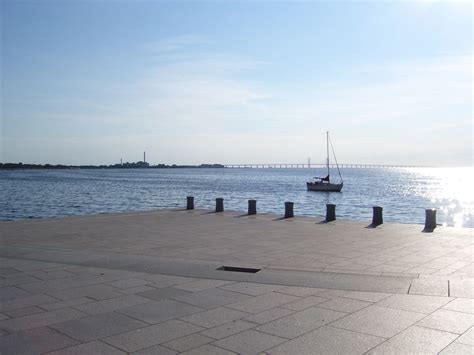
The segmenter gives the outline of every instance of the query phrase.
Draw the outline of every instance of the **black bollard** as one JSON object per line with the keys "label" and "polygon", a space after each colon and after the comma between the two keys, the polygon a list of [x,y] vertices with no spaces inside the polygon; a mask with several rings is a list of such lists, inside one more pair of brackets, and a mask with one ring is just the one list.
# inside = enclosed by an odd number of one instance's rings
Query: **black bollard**
{"label": "black bollard", "polygon": [[334,221],[336,218],[335,211],[336,205],[334,204],[326,204],[326,209],[327,207],[326,213],[326,217],[325,221],[327,222]]}
{"label": "black bollard", "polygon": [[285,213],[284,218],[290,218],[294,217],[293,208],[294,203],[292,202],[285,202]]}
{"label": "black bollard", "polygon": [[195,209],[194,208],[194,197],[192,196],[187,196],[187,205],[186,209],[189,210]]}
{"label": "black bollard", "polygon": [[216,198],[216,207],[215,212],[223,212],[224,210],[224,199],[222,198]]}
{"label": "black bollard", "polygon": [[379,206],[374,206],[373,209],[373,213],[372,226],[377,226],[381,224],[383,224],[383,208]]}
{"label": "black bollard", "polygon": [[257,214],[256,202],[258,202],[255,200],[248,200],[248,215],[253,215]]}
{"label": "black bollard", "polygon": [[427,232],[432,232],[436,227],[436,209],[426,209],[425,211],[426,215],[425,222],[425,226],[424,231]]}

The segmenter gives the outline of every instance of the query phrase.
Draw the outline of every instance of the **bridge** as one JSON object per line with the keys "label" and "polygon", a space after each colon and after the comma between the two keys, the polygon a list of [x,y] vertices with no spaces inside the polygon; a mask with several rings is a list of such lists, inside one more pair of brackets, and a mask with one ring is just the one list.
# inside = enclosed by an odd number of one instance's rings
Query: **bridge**
{"label": "bridge", "polygon": [[[281,169],[286,168],[326,168],[326,164],[319,164],[297,163],[274,163],[272,164],[223,164],[227,168],[257,168],[261,169],[272,168],[277,168]],[[339,168],[343,169],[350,168],[386,169],[395,168],[416,168],[429,167],[427,166],[421,166],[399,165],[373,164],[366,164],[346,163],[342,163],[344,164],[339,164]],[[336,164],[329,164],[329,168],[337,168]]]}

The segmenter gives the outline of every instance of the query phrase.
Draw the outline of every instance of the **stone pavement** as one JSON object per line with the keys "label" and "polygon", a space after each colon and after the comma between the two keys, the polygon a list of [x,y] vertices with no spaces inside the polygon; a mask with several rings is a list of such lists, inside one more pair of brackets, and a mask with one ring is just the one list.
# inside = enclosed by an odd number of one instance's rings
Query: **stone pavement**
{"label": "stone pavement", "polygon": [[[432,233],[422,233],[420,225],[385,224],[376,228],[366,228],[368,223],[338,220],[327,224],[311,218],[280,219],[273,215],[241,216],[234,212],[214,213],[203,211],[160,210],[151,212],[8,222],[0,222],[0,354],[177,354],[364,354],[393,353],[474,354],[474,333],[473,234],[469,229],[438,228]],[[222,266],[262,269],[257,274],[216,270]]]}

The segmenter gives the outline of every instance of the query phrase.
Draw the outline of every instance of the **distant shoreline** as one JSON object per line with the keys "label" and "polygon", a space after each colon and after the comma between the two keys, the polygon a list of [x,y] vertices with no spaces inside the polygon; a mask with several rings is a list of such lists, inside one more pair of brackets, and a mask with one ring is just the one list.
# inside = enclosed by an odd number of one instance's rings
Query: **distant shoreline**
{"label": "distant shoreline", "polygon": [[165,164],[151,165],[146,162],[133,162],[131,163],[127,162],[122,164],[104,165],[74,165],[52,164],[34,164],[12,163],[0,163],[0,170],[21,170],[32,169],[36,170],[59,169],[138,169],[154,169],[177,168],[175,169],[184,168],[225,168],[225,166],[221,164],[211,164],[189,165],[178,165],[174,164],[170,165]]}

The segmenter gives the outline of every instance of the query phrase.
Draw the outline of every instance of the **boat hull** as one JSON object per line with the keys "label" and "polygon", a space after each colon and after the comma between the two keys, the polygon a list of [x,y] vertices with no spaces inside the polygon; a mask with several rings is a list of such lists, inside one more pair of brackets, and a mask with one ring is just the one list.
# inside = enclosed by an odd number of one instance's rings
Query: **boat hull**
{"label": "boat hull", "polygon": [[310,191],[323,191],[336,192],[340,192],[343,186],[343,183],[337,184],[330,183],[312,182],[307,182],[307,190]]}

